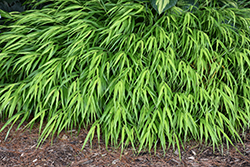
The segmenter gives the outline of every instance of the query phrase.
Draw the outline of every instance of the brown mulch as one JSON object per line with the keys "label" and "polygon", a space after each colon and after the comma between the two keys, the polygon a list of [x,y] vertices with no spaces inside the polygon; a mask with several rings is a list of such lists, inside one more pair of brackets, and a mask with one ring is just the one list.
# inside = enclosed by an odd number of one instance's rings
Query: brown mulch
{"label": "brown mulch", "polygon": [[[110,147],[106,148],[105,144],[102,140],[99,145],[95,136],[92,146],[88,143],[85,148],[81,151],[84,140],[87,134],[86,130],[82,129],[77,137],[75,130],[60,133],[59,137],[53,138],[53,143],[51,146],[51,140],[47,140],[37,149],[38,129],[35,125],[32,130],[29,129],[25,131],[20,130],[25,126],[23,126],[15,132],[17,125],[14,125],[6,141],[4,141],[8,128],[0,133],[0,166],[3,167],[8,166],[12,167],[16,166],[25,167],[62,167],[85,167],[118,166],[187,166],[207,166],[211,167],[220,166],[237,166],[250,167],[250,132],[246,133],[244,141],[245,145],[245,150],[241,144],[236,144],[236,147],[241,151],[242,155],[231,145],[229,150],[225,147],[223,150],[223,154],[216,149],[213,153],[213,146],[205,146],[196,142],[191,142],[186,145],[185,151],[182,151],[181,161],[180,162],[178,152],[171,149],[169,149],[165,155],[161,149],[154,150],[150,153],[147,151],[143,151],[139,154],[135,154],[131,148],[126,148],[121,156],[120,151],[121,150]],[[4,124],[5,123],[0,123],[0,129]]]}

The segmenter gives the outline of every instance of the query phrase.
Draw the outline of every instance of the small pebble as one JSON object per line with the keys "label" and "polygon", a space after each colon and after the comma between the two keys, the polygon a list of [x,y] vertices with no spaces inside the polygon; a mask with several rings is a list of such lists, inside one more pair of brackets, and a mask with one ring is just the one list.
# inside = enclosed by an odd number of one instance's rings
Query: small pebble
{"label": "small pebble", "polygon": [[66,140],[68,138],[65,134],[62,136],[62,140]]}
{"label": "small pebble", "polygon": [[192,160],[196,159],[192,156],[190,157],[187,158],[191,160]]}
{"label": "small pebble", "polygon": [[179,155],[179,153],[177,149],[176,149],[174,153],[175,155]]}
{"label": "small pebble", "polygon": [[115,159],[117,160],[112,161],[112,164],[117,164],[115,163],[119,162],[119,159]]}

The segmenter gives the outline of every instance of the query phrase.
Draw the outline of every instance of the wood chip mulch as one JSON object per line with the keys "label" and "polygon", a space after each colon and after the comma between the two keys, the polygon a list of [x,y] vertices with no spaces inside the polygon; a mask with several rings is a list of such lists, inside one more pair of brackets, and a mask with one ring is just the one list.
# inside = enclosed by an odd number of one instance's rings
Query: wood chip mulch
{"label": "wood chip mulch", "polygon": [[[210,167],[225,166],[229,167],[234,166],[250,167],[250,132],[246,133],[244,140],[245,148],[240,144],[235,144],[242,154],[236,151],[234,147],[230,145],[229,151],[225,146],[223,150],[223,155],[217,148],[213,153],[213,147],[200,144],[196,142],[189,142],[185,147],[185,151],[182,151],[181,156],[182,160],[179,159],[178,151],[174,151],[170,148],[165,155],[161,149],[154,150],[150,153],[147,151],[143,151],[139,154],[135,154],[132,148],[126,148],[121,156],[120,151],[121,150],[110,147],[106,148],[105,144],[102,140],[99,145],[95,136],[92,146],[88,143],[85,148],[81,150],[85,138],[87,134],[86,130],[82,129],[77,137],[75,130],[63,132],[57,137],[53,139],[53,143],[51,146],[51,140],[46,140],[41,146],[37,148],[38,130],[39,132],[37,125],[30,130],[22,131],[23,126],[16,131],[15,132],[17,125],[14,125],[6,141],[5,138],[8,128],[0,133],[0,166],[3,167],[69,167],[93,167],[118,166],[122,167],[139,166],[137,167],[150,166],[164,167],[173,166],[192,166],[196,167],[205,166]],[[0,125],[0,129],[5,124],[1,122]]]}

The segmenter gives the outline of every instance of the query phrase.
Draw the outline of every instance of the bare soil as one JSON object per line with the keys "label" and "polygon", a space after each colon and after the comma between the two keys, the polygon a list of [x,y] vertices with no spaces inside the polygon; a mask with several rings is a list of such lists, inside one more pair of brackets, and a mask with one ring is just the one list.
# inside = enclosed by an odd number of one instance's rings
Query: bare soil
{"label": "bare soil", "polygon": [[[241,154],[232,146],[228,149],[224,146],[223,153],[217,150],[213,151],[213,147],[200,144],[194,141],[187,144],[186,143],[185,150],[182,150],[181,155],[182,160],[180,162],[178,152],[170,148],[164,156],[162,149],[152,150],[153,152],[143,151],[137,155],[131,148],[126,148],[121,155],[119,148],[117,149],[110,147],[106,148],[105,144],[102,140],[99,145],[96,136],[93,141],[92,146],[88,143],[85,148],[81,150],[85,138],[87,134],[86,130],[82,129],[77,137],[77,130],[61,132],[58,137],[53,138],[53,143],[51,146],[51,140],[46,140],[41,146],[37,148],[39,133],[38,126],[34,126],[31,131],[30,129],[22,131],[23,126],[16,131],[15,132],[17,125],[14,125],[6,141],[5,138],[8,128],[0,133],[0,166],[3,167],[34,167],[89,167],[118,166],[123,167],[132,166],[163,166],[206,166],[210,167],[221,166],[237,166],[250,167],[250,132],[246,133],[244,139],[245,148],[239,143],[234,145],[240,150]],[[0,122],[0,129],[5,123]]]}

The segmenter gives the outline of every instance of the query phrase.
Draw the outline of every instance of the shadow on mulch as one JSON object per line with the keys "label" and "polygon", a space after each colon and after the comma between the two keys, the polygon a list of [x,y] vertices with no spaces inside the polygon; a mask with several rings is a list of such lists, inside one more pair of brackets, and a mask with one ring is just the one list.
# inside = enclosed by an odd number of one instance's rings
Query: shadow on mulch
{"label": "shadow on mulch", "polygon": [[[34,126],[32,130],[28,130],[22,131],[23,126],[15,132],[17,125],[14,125],[6,141],[4,141],[8,128],[0,133],[0,167],[12,167],[16,166],[25,167],[60,167],[64,166],[69,167],[86,167],[90,166],[94,167],[109,166],[158,166],[156,167],[163,166],[207,166],[211,167],[216,166],[239,166],[250,167],[250,133],[247,133],[244,141],[245,145],[245,150],[241,144],[236,144],[236,147],[240,150],[243,155],[236,151],[232,145],[228,151],[225,147],[223,155],[217,151],[213,152],[212,146],[204,146],[195,142],[191,142],[184,147],[186,151],[182,151],[182,161],[179,160],[178,152],[171,149],[169,149],[165,155],[161,149],[157,150],[154,152],[150,153],[146,151],[136,155],[131,148],[126,148],[120,158],[120,150],[109,147],[107,150],[105,144],[102,140],[100,144],[97,144],[97,138],[94,139],[91,146],[87,144],[85,148],[81,150],[85,138],[87,134],[86,130],[82,129],[77,137],[77,130],[68,131],[60,133],[60,135],[53,139],[53,145],[48,139],[41,146],[37,148],[38,131],[39,133],[38,126]],[[4,123],[0,122],[0,130]]]}

